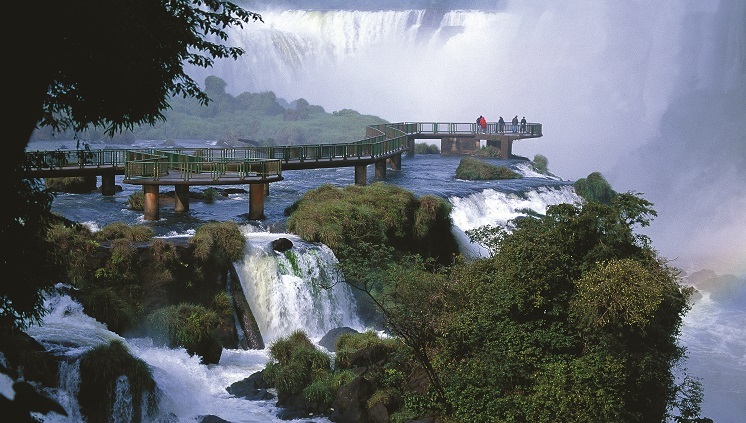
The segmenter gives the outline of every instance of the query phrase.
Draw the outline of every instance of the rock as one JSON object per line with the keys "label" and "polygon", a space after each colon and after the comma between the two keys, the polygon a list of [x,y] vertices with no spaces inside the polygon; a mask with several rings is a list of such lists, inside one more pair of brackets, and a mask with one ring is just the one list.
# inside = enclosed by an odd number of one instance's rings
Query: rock
{"label": "rock", "polygon": [[252,374],[247,378],[232,384],[226,389],[230,394],[236,397],[244,398],[250,400],[268,400],[276,398],[273,394],[266,390],[270,387],[263,378],[263,370]]}
{"label": "rock", "polygon": [[214,415],[203,415],[198,418],[198,422],[201,423],[231,423],[230,421],[226,420]]}
{"label": "rock", "polygon": [[326,349],[330,352],[334,352],[337,339],[343,334],[348,333],[359,333],[359,332],[349,327],[338,327],[327,332],[321,339],[318,344]]}
{"label": "rock", "polygon": [[364,378],[359,376],[354,379],[348,384],[341,388],[332,404],[333,411],[329,417],[331,421],[339,423],[364,423],[368,422],[367,407],[367,401],[374,392],[374,387],[372,383]]}
{"label": "rock", "polygon": [[280,252],[284,252],[291,249],[293,247],[293,243],[289,239],[282,237],[284,238],[279,238],[271,242],[272,248],[276,251]]}

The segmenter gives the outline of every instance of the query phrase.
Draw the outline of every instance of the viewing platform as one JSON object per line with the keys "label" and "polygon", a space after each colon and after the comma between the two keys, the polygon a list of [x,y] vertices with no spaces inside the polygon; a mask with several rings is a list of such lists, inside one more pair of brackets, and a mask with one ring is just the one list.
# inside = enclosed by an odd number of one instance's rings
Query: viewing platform
{"label": "viewing platform", "polygon": [[497,123],[489,123],[484,131],[474,123],[406,122],[366,126],[366,138],[349,143],[261,147],[111,149],[32,151],[26,153],[29,166],[28,176],[34,178],[47,178],[95,175],[102,177],[101,190],[103,195],[115,195],[115,175],[124,175],[123,183],[143,186],[144,199],[144,219],[156,221],[159,217],[159,194],[161,185],[175,186],[175,212],[189,211],[189,186],[249,185],[249,218],[255,220],[264,219],[264,197],[269,194],[269,183],[283,180],[282,171],[340,167],[355,167],[354,183],[361,186],[367,184],[367,165],[374,164],[376,178],[385,178],[387,168],[401,170],[401,154],[414,155],[415,141],[419,139],[440,139],[442,155],[468,155],[480,149],[483,143],[499,149],[499,157],[506,159],[512,157],[512,143],[517,139],[542,137],[542,124],[529,123],[514,130],[508,124],[502,131]]}

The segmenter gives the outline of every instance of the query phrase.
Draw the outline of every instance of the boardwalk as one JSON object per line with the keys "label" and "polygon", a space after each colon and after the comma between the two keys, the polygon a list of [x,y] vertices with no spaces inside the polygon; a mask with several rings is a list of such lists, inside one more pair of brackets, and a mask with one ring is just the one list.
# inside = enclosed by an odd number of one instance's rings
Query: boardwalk
{"label": "boardwalk", "polygon": [[458,154],[479,149],[482,142],[499,149],[501,158],[511,158],[513,140],[542,137],[541,123],[530,123],[514,132],[502,132],[496,123],[489,123],[484,132],[474,123],[406,122],[366,126],[366,138],[351,143],[264,147],[123,149],[102,149],[35,151],[26,152],[29,165],[28,177],[43,178],[93,175],[102,177],[101,187],[103,195],[113,195],[115,191],[114,180],[115,175],[124,175],[123,183],[142,185],[145,196],[145,219],[158,220],[158,203],[159,185],[173,185],[176,191],[176,211],[188,211],[188,186],[249,184],[250,190],[249,215],[251,219],[263,219],[264,196],[268,193],[270,183],[282,180],[282,171],[338,167],[355,167],[355,184],[365,185],[367,178],[367,165],[374,164],[376,177],[385,178],[387,167],[400,170],[402,153],[414,155],[414,144],[416,139],[441,139],[441,154]]}

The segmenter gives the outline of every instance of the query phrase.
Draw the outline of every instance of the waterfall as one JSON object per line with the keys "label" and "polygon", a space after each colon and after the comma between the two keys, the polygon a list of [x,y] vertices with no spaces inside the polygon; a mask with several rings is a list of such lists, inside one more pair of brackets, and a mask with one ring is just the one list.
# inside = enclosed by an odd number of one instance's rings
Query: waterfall
{"label": "waterfall", "polygon": [[463,197],[453,197],[449,199],[453,206],[451,217],[454,226],[453,231],[459,243],[462,254],[468,258],[487,257],[490,253],[481,246],[470,242],[465,231],[487,225],[496,226],[505,226],[508,221],[530,213],[545,214],[548,206],[566,203],[577,204],[582,200],[574,191],[571,185],[557,188],[544,187],[521,194],[500,192],[493,189],[489,189]]}
{"label": "waterfall", "polygon": [[[245,258],[235,265],[245,295],[266,345],[299,329],[304,331],[313,340],[317,341],[331,329],[344,326],[365,330],[357,315],[353,293],[336,268],[337,261],[332,251],[325,245],[305,242],[295,235],[263,232],[255,232],[252,226],[246,225],[243,230],[247,239]],[[288,238],[293,244],[293,248],[282,253],[273,250],[271,242],[279,238]]]}

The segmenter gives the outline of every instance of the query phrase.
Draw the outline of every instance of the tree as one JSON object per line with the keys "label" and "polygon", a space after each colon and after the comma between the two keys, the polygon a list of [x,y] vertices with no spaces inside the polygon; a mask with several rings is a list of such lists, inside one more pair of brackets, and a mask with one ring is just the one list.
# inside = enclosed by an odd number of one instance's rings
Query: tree
{"label": "tree", "polygon": [[20,23],[25,18],[28,30],[13,36],[6,34],[9,44],[6,54],[9,64],[5,67],[7,86],[5,99],[11,110],[9,139],[3,151],[4,164],[0,168],[0,178],[3,182],[0,196],[5,202],[0,225],[0,238],[12,243],[0,259],[0,274],[19,276],[5,279],[0,289],[0,336],[20,329],[44,315],[43,294],[55,282],[49,258],[52,245],[46,241],[46,233],[52,219],[50,209],[52,194],[44,191],[39,181],[25,178],[25,148],[34,129],[39,125],[48,125],[56,131],[67,129],[102,128],[111,135],[141,124],[152,124],[160,120],[171,96],[193,96],[206,105],[210,99],[185,72],[185,64],[208,68],[216,58],[235,58],[243,53],[242,49],[221,44],[227,37],[226,28],[262,19],[260,15],[245,10],[230,2],[215,0],[71,0],[73,1],[11,2],[5,5],[4,14]]}
{"label": "tree", "polygon": [[[105,129],[110,135],[140,124],[152,124],[163,119],[162,111],[168,107],[169,96],[194,96],[206,105],[210,99],[185,72],[185,64],[209,67],[216,58],[237,57],[244,52],[239,48],[219,44],[227,39],[226,28],[262,19],[260,15],[247,11],[232,3],[218,0],[128,0],[75,0],[68,2],[43,2],[42,8],[38,3],[13,2],[8,5],[8,16],[33,18],[34,37],[20,37],[12,44],[8,56],[18,64],[7,67],[10,72],[11,139],[3,154],[7,165],[2,166],[3,198],[10,202],[0,222],[0,236],[20,244],[12,253],[3,256],[1,271],[5,274],[17,274],[16,268],[25,270],[20,280],[2,287],[0,294],[5,317],[12,316],[10,326],[22,327],[20,320],[40,317],[40,291],[46,285],[35,276],[44,256],[39,240],[43,239],[52,196],[43,192],[38,181],[25,180],[23,162],[26,145],[36,125],[47,125],[56,130],[81,130],[91,126]],[[16,285],[28,286],[22,297],[8,297],[8,291],[21,291]]]}

